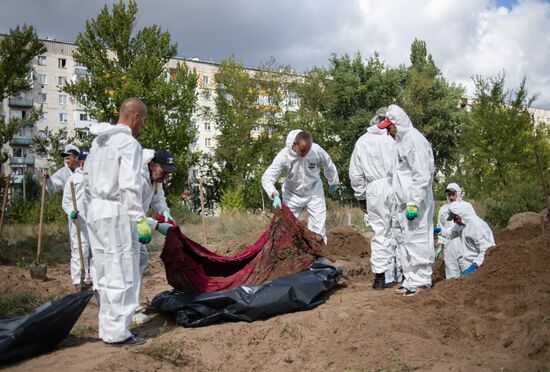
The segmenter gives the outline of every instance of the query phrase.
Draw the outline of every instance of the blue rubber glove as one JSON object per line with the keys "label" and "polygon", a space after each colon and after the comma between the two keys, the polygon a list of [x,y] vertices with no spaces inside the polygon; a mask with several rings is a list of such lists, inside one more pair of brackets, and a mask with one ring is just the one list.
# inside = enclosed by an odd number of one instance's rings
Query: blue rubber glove
{"label": "blue rubber glove", "polygon": [[434,234],[440,234],[442,230],[441,227],[437,226],[435,226],[433,232],[434,230]]}
{"label": "blue rubber glove", "polygon": [[73,210],[71,210],[70,214],[69,212],[69,217],[74,220],[75,219],[78,217],[78,212]]}
{"label": "blue rubber glove", "polygon": [[435,258],[436,260],[441,253],[443,249],[444,248],[440,247],[436,249],[435,254]]}
{"label": "blue rubber glove", "polygon": [[152,234],[151,229],[146,219],[145,218],[141,218],[141,219],[137,221],[137,226],[138,238],[139,242],[143,244],[149,244],[152,238]]}
{"label": "blue rubber glove", "polygon": [[329,194],[333,194],[338,190],[339,186],[336,184],[337,185],[333,185],[329,186],[329,191],[328,189]]}
{"label": "blue rubber glove", "polygon": [[418,208],[416,205],[412,204],[407,204],[406,210],[405,215],[406,213],[406,218],[411,221],[415,219],[418,215]]}
{"label": "blue rubber glove", "polygon": [[479,267],[474,263],[464,270],[462,273],[463,276],[466,276],[470,274]]}
{"label": "blue rubber glove", "polygon": [[278,194],[276,194],[273,199],[273,208],[282,208],[282,205],[281,200]]}
{"label": "blue rubber glove", "polygon": [[167,236],[168,230],[174,225],[167,223],[158,223],[156,229],[158,231],[163,235]]}

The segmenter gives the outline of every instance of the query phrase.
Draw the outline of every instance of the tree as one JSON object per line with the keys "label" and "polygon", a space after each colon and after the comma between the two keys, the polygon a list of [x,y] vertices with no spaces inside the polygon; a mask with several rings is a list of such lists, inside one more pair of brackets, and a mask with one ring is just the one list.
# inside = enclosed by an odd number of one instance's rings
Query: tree
{"label": "tree", "polygon": [[135,32],[138,7],[134,0],[129,0],[126,5],[122,0],[113,4],[111,12],[106,5],[96,18],[87,21],[85,31],[77,36],[74,60],[86,67],[89,75],[67,84],[63,90],[72,95],[96,120],[114,122],[118,116],[118,108],[125,99],[132,96],[140,97],[148,108],[148,116],[146,124],[138,139],[144,148],[159,149],[163,148],[172,152],[177,168],[177,172],[168,183],[167,190],[172,193],[180,193],[186,185],[189,165],[194,161],[188,149],[196,134],[191,124],[191,118],[196,99],[197,73],[188,68],[185,63],[178,63],[175,69],[169,70],[166,65],[170,59],[176,55],[177,45],[171,43],[169,33],[163,31],[156,25],[146,27]]}
{"label": "tree", "polygon": [[434,155],[436,174],[448,175],[456,164],[458,157],[457,145],[460,128],[467,120],[468,113],[460,108],[459,104],[464,94],[464,87],[446,82],[431,55],[427,51],[426,42],[415,39],[411,46],[411,65],[408,69],[406,85],[399,99],[400,104],[410,117],[415,127],[423,133],[431,143]]}
{"label": "tree", "polygon": [[[24,25],[10,30],[6,36],[0,38],[0,102],[5,99],[21,91],[29,89],[31,80],[29,76],[32,71],[31,65],[32,59],[46,50],[44,44],[39,40],[33,27]],[[25,125],[32,125],[37,119],[38,113],[35,109],[25,120],[19,119],[7,119],[0,114],[0,149]],[[0,164],[8,160],[8,155],[4,150],[0,150]]]}
{"label": "tree", "polygon": [[461,142],[462,160],[458,169],[470,197],[485,201],[487,208],[487,218],[496,225],[505,225],[512,214],[527,210],[539,211],[543,207],[542,188],[538,169],[536,152],[544,165],[550,161],[550,138],[544,128],[535,128],[533,118],[528,109],[537,97],[528,95],[524,79],[517,89],[509,91],[505,90],[505,76],[501,75],[494,78],[475,77],[476,97],[471,113],[471,121],[464,126]]}

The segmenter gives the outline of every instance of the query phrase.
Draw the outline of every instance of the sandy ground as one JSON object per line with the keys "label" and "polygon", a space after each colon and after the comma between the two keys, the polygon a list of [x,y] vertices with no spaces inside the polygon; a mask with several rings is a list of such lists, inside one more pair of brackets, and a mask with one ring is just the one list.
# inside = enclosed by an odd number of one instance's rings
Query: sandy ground
{"label": "sandy ground", "polygon": [[[441,281],[442,261],[436,262],[436,285],[431,289],[422,291],[415,297],[406,297],[395,294],[393,290],[375,291],[371,289],[372,276],[369,263],[370,250],[367,240],[350,228],[340,228],[330,231],[326,255],[343,267],[345,276],[339,288],[328,294],[326,303],[312,310],[287,314],[251,323],[239,322],[219,324],[200,328],[185,328],[177,326],[169,316],[157,315],[149,322],[134,329],[149,340],[139,347],[115,347],[103,344],[97,337],[97,307],[92,299],[75,327],[93,330],[86,336],[69,336],[54,352],[7,367],[13,371],[104,370],[126,371],[189,370],[213,371],[256,370],[279,371],[283,370],[386,371],[418,370],[435,371],[550,371],[550,226],[546,223],[546,239],[541,235],[541,225],[527,225],[513,231],[505,230],[494,234],[498,245],[488,253],[484,265],[470,276],[448,281]],[[30,289],[50,294],[71,293],[68,266],[49,267],[49,282],[38,282],[30,279],[27,269],[0,267],[0,291]],[[159,292],[168,289],[158,251],[150,254],[150,261],[144,280],[143,302],[150,300]],[[254,241],[254,236],[246,236],[234,246],[242,247],[245,240]]]}

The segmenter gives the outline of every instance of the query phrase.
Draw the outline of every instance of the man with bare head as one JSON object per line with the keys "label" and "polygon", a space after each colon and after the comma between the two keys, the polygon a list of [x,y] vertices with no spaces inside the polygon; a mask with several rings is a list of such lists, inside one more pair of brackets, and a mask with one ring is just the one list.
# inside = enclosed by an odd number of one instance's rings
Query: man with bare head
{"label": "man with bare head", "polygon": [[339,179],[336,167],[327,152],[317,144],[312,141],[312,136],[308,131],[294,130],[288,134],[285,147],[280,151],[262,177],[262,186],[273,202],[274,207],[282,207],[281,200],[274,185],[283,171],[286,177],[282,187],[282,196],[285,203],[297,218],[304,208],[308,211],[308,229],[323,236],[325,244],[327,240],[325,225],[326,217],[326,207],[323,186],[320,176],[321,166],[322,166],[329,185],[329,193],[335,193],[339,183]]}
{"label": "man with bare head", "polygon": [[94,287],[97,291],[100,301],[99,316],[99,336],[106,343],[135,345],[145,342],[142,338],[130,332],[129,327],[135,311],[139,304],[139,294],[140,282],[138,241],[146,245],[151,239],[151,230],[146,220],[142,204],[141,172],[142,148],[135,138],[143,128],[147,114],[147,108],[142,101],[134,97],[126,100],[121,104],[118,124],[99,123],[91,128],[90,132],[97,136],[94,140],[84,168],[83,182],[85,194],[89,202],[87,223],[95,270]]}

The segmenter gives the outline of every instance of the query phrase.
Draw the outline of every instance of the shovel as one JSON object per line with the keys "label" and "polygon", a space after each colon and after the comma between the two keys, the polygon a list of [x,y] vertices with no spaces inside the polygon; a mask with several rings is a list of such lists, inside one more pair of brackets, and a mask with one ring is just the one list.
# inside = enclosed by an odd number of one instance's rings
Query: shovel
{"label": "shovel", "polygon": [[6,182],[4,190],[1,213],[0,218],[0,236],[1,236],[3,228],[3,227],[5,208],[7,202],[9,187],[10,180],[10,176],[8,173],[6,176]]}
{"label": "shovel", "polygon": [[45,190],[46,182],[45,178],[43,178],[41,194],[40,214],[39,227],[38,238],[37,251],[37,255],[35,264],[29,266],[31,278],[35,279],[47,280],[47,266],[43,264],[40,264],[41,247],[42,239],[43,221],[45,198]]}
{"label": "shovel", "polygon": [[82,249],[81,236],[80,222],[78,217],[78,213],[74,183],[70,181],[70,186],[72,199],[73,209],[77,214],[77,218],[73,220],[76,228],[77,239],[80,262],[81,271],[80,272],[80,291],[83,291],[85,289],[84,284],[85,275],[84,264],[83,253]]}

